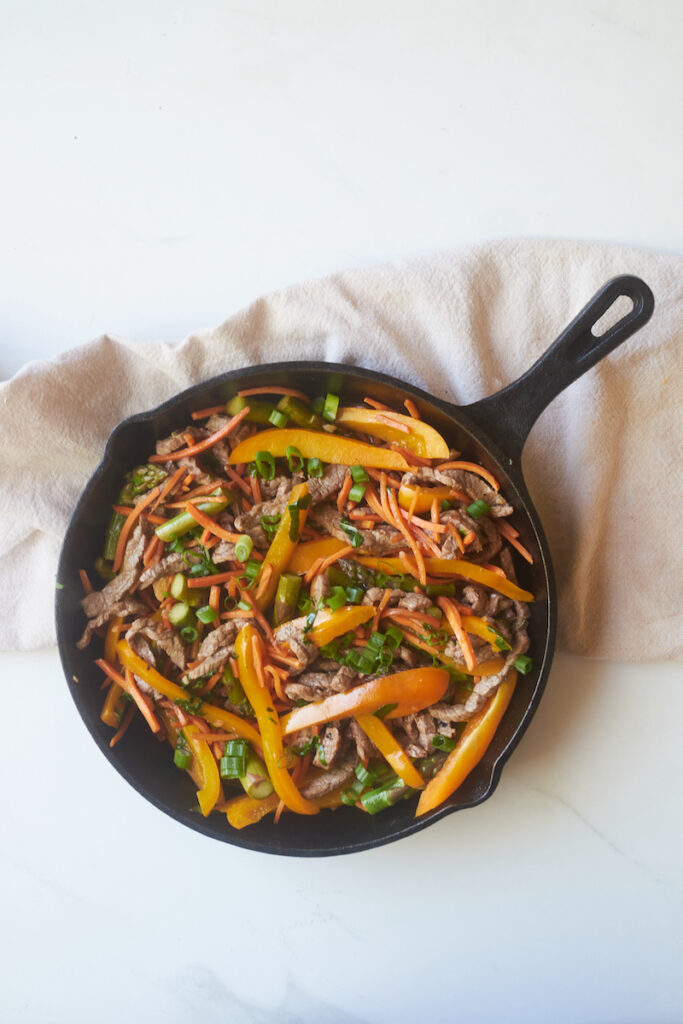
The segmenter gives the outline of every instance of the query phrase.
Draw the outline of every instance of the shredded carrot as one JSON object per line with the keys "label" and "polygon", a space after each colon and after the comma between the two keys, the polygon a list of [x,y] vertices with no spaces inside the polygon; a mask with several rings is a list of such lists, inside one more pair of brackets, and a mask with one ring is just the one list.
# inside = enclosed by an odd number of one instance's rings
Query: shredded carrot
{"label": "shredded carrot", "polygon": [[388,415],[383,415],[380,413],[376,418],[377,420],[390,426],[394,429],[402,433],[410,434],[411,432],[409,425],[400,421],[395,420]]}
{"label": "shredded carrot", "polygon": [[230,611],[226,611],[221,614],[221,619],[226,620],[241,618],[248,618],[253,617],[253,609],[238,609]]}
{"label": "shredded carrot", "polygon": [[194,476],[192,473],[188,473],[184,480],[182,482],[181,488],[187,491],[194,481]]}
{"label": "shredded carrot", "polygon": [[430,626],[439,629],[442,625],[442,621],[438,618],[422,612],[411,611],[407,609],[399,608],[389,608],[384,610],[381,617],[387,618],[409,619],[414,620],[415,624],[424,623]]}
{"label": "shredded carrot", "polygon": [[84,590],[87,595],[93,593],[94,589],[86,571],[83,569],[78,569],[79,577]]}
{"label": "shredded carrot", "polygon": [[426,584],[426,569],[423,557],[418,545],[401,515],[395,497],[394,490],[388,491],[388,500],[389,506],[399,529],[404,536],[413,553],[418,571],[418,578],[423,586]]}
{"label": "shredded carrot", "polygon": [[347,545],[326,558],[322,559],[320,564],[314,575],[318,575],[319,573],[323,572],[337,561],[346,557],[353,552],[353,545]]}
{"label": "shredded carrot", "polygon": [[318,572],[324,560],[322,557],[320,557],[314,561],[303,577],[304,583],[308,584],[314,577]]}
{"label": "shredded carrot", "polygon": [[269,394],[277,394],[290,396],[300,398],[310,405],[310,397],[303,392],[289,387],[271,386],[267,387],[259,387],[239,390],[237,395],[244,397],[252,395]]}
{"label": "shredded carrot", "polygon": [[465,549],[463,539],[456,525],[452,523],[448,523],[449,532],[454,538],[458,547],[460,552],[464,553]]}
{"label": "shredded carrot", "polygon": [[404,566],[407,573],[417,578],[419,575],[419,570],[415,561],[414,561],[403,551],[399,551],[398,556]]}
{"label": "shredded carrot", "polygon": [[183,438],[187,446],[191,447],[195,442],[195,437],[191,431],[187,431],[183,433]]}
{"label": "shredded carrot", "polygon": [[115,682],[132,697],[154,733],[159,732],[161,727],[152,710],[146,698],[138,688],[130,671],[126,669],[125,677],[115,670],[103,659],[98,659],[94,662]]}
{"label": "shredded carrot", "polygon": [[269,641],[274,642],[274,638],[272,629],[270,625],[256,605],[252,604],[248,597],[240,587],[241,598],[251,605],[251,611],[257,622],[264,632]]}
{"label": "shredded carrot", "polygon": [[218,615],[220,611],[220,586],[214,585],[210,587],[209,605]]}
{"label": "shredded carrot", "polygon": [[252,638],[252,653],[254,668],[258,682],[263,689],[267,689],[263,668],[261,652],[262,650],[262,642],[260,636],[254,635]]}
{"label": "shredded carrot", "polygon": [[464,656],[467,667],[472,671],[476,664],[476,659],[469,635],[462,625],[460,614],[454,604],[446,596],[441,596],[437,598],[438,606],[442,609],[456,637]]}
{"label": "shredded carrot", "polygon": [[477,474],[488,482],[493,489],[497,492],[501,488],[495,477],[487,470],[475,463],[464,461],[452,461],[441,464],[436,467],[437,471],[442,471],[450,469],[460,469]]}
{"label": "shredded carrot", "polygon": [[143,565],[148,566],[155,553],[160,541],[157,535],[153,534],[145,548],[143,555]]}
{"label": "shredded carrot", "polygon": [[207,742],[213,743],[216,742],[225,742],[236,738],[237,733],[231,732],[210,732],[206,733],[203,733],[201,738]]}
{"label": "shredded carrot", "polygon": [[249,413],[251,408],[247,405],[228,421],[228,423],[207,438],[190,447],[163,455],[153,455],[149,457],[149,462],[159,462],[174,461],[181,458],[193,456],[205,451],[224,438],[239,425]]}
{"label": "shredded carrot", "polygon": [[376,610],[372,623],[372,632],[377,631],[378,627],[379,621],[386,607],[391,596],[391,588],[385,588]]}
{"label": "shredded carrot", "polygon": [[219,541],[219,537],[209,535],[203,543],[207,550],[209,550],[216,545]]}
{"label": "shredded carrot", "polygon": [[110,748],[112,748],[116,746],[127,730],[133,718],[135,711],[135,705],[131,704],[126,711],[126,712],[117,731],[112,737],[109,744]]}
{"label": "shredded carrot", "polygon": [[211,533],[218,537],[231,542],[237,542],[241,535],[229,532],[219,525],[209,516],[199,510],[192,502],[187,502],[187,510],[198,523]]}
{"label": "shredded carrot", "polygon": [[131,529],[135,521],[140,515],[156,498],[161,489],[157,486],[146,495],[131,511],[122,526],[117,545],[113,566],[113,571],[116,572],[120,569],[123,559],[125,549]]}
{"label": "shredded carrot", "polygon": [[271,658],[283,664],[293,668],[300,668],[301,662],[297,659],[280,652],[281,651],[272,644],[269,647],[268,652]]}
{"label": "shredded carrot", "polygon": [[226,409],[225,404],[215,406],[195,411],[191,415],[192,419],[196,420],[208,418],[216,414],[225,413]]}
{"label": "shredded carrot", "polygon": [[507,576],[504,570],[500,566],[496,566],[490,563],[481,563],[481,567],[495,573],[501,577],[507,580]]}
{"label": "shredded carrot", "polygon": [[214,688],[220,678],[221,678],[222,672],[220,671],[213,674],[202,689],[201,687],[200,693],[203,695],[209,692]]}
{"label": "shredded carrot", "polygon": [[157,499],[152,507],[155,508],[159,505],[163,504],[165,499],[175,488],[178,484],[185,471],[185,467],[180,467],[171,475],[167,479],[164,483]]}
{"label": "shredded carrot", "polygon": [[406,448],[396,443],[392,442],[386,446],[402,455],[405,460],[410,464],[418,466],[431,466],[432,460],[429,458],[420,456]]}
{"label": "shredded carrot", "polygon": [[500,533],[525,559],[528,563],[533,564],[534,560],[532,555],[517,539],[518,533],[508,523],[499,520],[496,524]]}
{"label": "shredded carrot", "polygon": [[248,483],[230,466],[226,465],[224,468],[227,475],[250,499],[252,495],[251,489]]}
{"label": "shredded carrot", "polygon": [[462,537],[464,548],[469,546],[476,540],[476,534],[472,531],[470,531]]}
{"label": "shredded carrot", "polygon": [[365,403],[375,409],[389,412],[394,411],[388,406],[383,403],[369,397],[365,396],[363,400]]}
{"label": "shredded carrot", "polygon": [[372,524],[383,521],[381,517],[375,514],[365,512],[361,509],[355,508],[357,509],[351,509],[349,513],[349,518],[358,521],[367,521]]}
{"label": "shredded carrot", "polygon": [[410,416],[416,419],[421,419],[419,412],[414,402],[410,399],[406,399],[404,402],[404,406],[407,410]]}
{"label": "shredded carrot", "polygon": [[350,474],[348,472],[345,476],[343,483],[338,494],[336,502],[338,511],[342,513],[350,491],[353,485],[353,480]]}
{"label": "shredded carrot", "polygon": [[261,504],[263,500],[259,482],[258,478],[256,476],[252,476],[250,481],[251,485],[251,495],[252,495],[254,504]]}
{"label": "shredded carrot", "polygon": [[[420,544],[436,558],[442,557],[442,552],[435,542],[422,530],[416,527],[413,527],[413,535],[418,543]],[[426,583],[426,577],[424,582]]]}
{"label": "shredded carrot", "polygon": [[208,541],[211,534],[209,530],[205,527],[200,536],[199,541],[200,545],[204,547],[206,546]]}
{"label": "shredded carrot", "polygon": [[197,577],[189,578],[187,582],[189,588],[199,588],[214,585],[218,585],[227,582],[229,579],[243,575],[243,570],[233,570],[226,572],[203,577]]}
{"label": "shredded carrot", "polygon": [[397,478],[387,475],[384,470],[380,470],[370,467],[365,467],[365,471],[375,480],[379,482],[383,473],[386,479],[387,486],[399,489],[402,483]]}
{"label": "shredded carrot", "polygon": [[267,563],[263,568],[262,574],[256,590],[254,594],[254,600],[258,601],[265,593],[270,582],[273,572],[273,566],[271,563]]}
{"label": "shredded carrot", "polygon": [[288,700],[282,688],[282,678],[275,666],[269,664],[269,665],[264,666],[264,672],[269,674],[273,680],[273,684],[276,695],[283,702],[287,702]]}

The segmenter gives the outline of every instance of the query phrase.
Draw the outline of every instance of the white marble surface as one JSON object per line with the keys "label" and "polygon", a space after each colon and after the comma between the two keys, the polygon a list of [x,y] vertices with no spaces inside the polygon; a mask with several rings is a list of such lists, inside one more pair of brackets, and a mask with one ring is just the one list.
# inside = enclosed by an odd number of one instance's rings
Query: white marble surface
{"label": "white marble surface", "polygon": [[[0,202],[0,378],[104,331],[171,340],[223,318],[264,290],[335,269],[507,235],[549,235],[604,239],[678,251],[683,240],[681,102],[683,9],[680,3],[603,0],[588,2],[244,2],[50,3],[0,1],[0,121],[3,127]],[[618,665],[558,656],[543,703],[492,800],[398,844],[344,859],[296,862],[240,852],[182,829],[129,790],[98,753],[70,703],[55,651],[0,655],[6,707],[22,711],[2,733],[0,1021],[45,1024],[135,1021],[277,1024],[467,1020],[583,1024],[671,1024],[683,1020],[683,830],[680,666]]]}

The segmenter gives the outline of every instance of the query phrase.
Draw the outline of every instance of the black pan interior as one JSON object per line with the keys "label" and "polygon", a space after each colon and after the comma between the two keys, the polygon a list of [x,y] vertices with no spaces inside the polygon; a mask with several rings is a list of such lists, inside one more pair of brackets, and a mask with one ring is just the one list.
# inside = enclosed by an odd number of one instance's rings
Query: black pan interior
{"label": "black pan interior", "polygon": [[[503,765],[527,726],[539,702],[549,669],[554,642],[555,610],[552,570],[546,541],[517,466],[501,452],[461,410],[391,377],[356,368],[324,363],[275,364],[233,371],[183,392],[157,409],[126,420],[112,433],[103,458],[81,496],[68,529],[60,559],[56,605],[58,641],[64,670],[74,701],[93,738],[115,769],[151,803],[186,825],[219,840],[263,852],[301,856],[331,855],[359,851],[398,839],[420,829],[455,810],[473,806],[492,794]],[[111,503],[116,499],[124,473],[152,453],[156,440],[189,423],[192,410],[226,401],[242,388],[271,384],[295,387],[313,396],[331,391],[342,395],[342,402],[360,402],[365,394],[398,409],[407,396],[415,401],[424,419],[441,431],[451,446],[493,471],[516,510],[513,520],[523,542],[536,557],[533,567],[516,557],[520,584],[536,594],[529,629],[535,669],[528,675],[520,677],[511,705],[483,760],[445,805],[420,819],[414,819],[415,798],[371,818],[353,807],[323,812],[312,818],[285,813],[275,827],[271,817],[242,831],[232,830],[223,816],[215,813],[205,820],[196,809],[195,786],[185,774],[174,768],[168,745],[155,741],[142,720],[136,717],[124,740],[113,751],[107,746],[112,732],[99,719],[102,701],[101,673],[92,662],[102,654],[102,642],[96,636],[88,649],[80,652],[75,645],[84,627],[78,568],[90,568],[100,553]]]}

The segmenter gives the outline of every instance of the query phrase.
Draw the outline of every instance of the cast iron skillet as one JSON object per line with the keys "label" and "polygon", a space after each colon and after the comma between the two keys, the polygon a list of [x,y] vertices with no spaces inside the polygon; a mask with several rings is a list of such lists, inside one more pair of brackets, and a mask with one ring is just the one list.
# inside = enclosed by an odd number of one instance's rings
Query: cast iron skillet
{"label": "cast iron skillet", "polygon": [[[154,805],[189,827],[220,840],[257,851],[296,856],[317,856],[347,853],[371,848],[404,837],[459,809],[474,806],[493,794],[503,767],[538,707],[550,668],[556,631],[556,602],[553,572],[547,542],[521,475],[520,457],[527,434],[543,409],[561,391],[645,324],[653,312],[654,298],[648,286],[634,276],[613,278],[600,290],[547,351],[522,377],[495,395],[465,407],[456,407],[388,375],[325,362],[294,362],[250,367],[230,372],[190,388],[154,410],[126,419],[111,434],[102,460],[81,495],[66,534],[59,565],[56,617],[60,654],[71,694],[85,723],[101,751],[126,780]],[[111,503],[116,500],[123,474],[150,454],[156,440],[189,423],[191,411],[225,401],[243,387],[270,384],[292,385],[311,394],[342,393],[344,402],[361,401],[365,394],[400,409],[405,397],[413,398],[422,416],[444,434],[449,443],[494,472],[516,510],[513,520],[526,547],[535,555],[534,565],[518,565],[520,584],[535,594],[529,631],[535,670],[519,679],[513,700],[483,760],[444,806],[416,820],[414,798],[372,817],[349,807],[311,817],[284,814],[276,827],[270,818],[238,832],[232,829],[220,813],[205,819],[196,810],[195,787],[189,778],[173,766],[168,745],[153,741],[138,715],[124,740],[112,750],[107,746],[112,732],[99,719],[102,701],[101,674],[92,661],[101,654],[102,641],[97,638],[82,652],[74,646],[84,627],[78,569],[91,565],[100,552]],[[628,296],[634,304],[630,312],[598,338],[590,330],[619,296]]]}

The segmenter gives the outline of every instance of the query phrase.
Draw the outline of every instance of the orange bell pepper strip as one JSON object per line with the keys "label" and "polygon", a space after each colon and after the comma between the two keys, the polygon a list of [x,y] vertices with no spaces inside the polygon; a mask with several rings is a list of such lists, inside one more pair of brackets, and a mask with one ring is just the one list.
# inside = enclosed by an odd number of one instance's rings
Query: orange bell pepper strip
{"label": "orange bell pepper strip", "polygon": [[183,727],[182,731],[198,767],[202,780],[202,786],[197,793],[198,802],[203,815],[208,817],[221,795],[220,777],[216,760],[207,742],[201,739],[201,733],[196,725],[191,724]]}
{"label": "orange bell pepper strip", "polygon": [[[128,642],[124,640],[117,645],[117,651],[122,664],[164,696],[173,701],[188,699],[188,692],[180,686],[167,679],[150,666],[132,650]],[[245,739],[262,754],[261,737],[256,729],[243,719],[222,708],[202,701],[198,713],[208,721],[235,733]]]}
{"label": "orange bell pepper strip", "polygon": [[482,711],[469,721],[456,747],[448,756],[442,767],[434,778],[428,782],[420,797],[416,811],[416,817],[425,814],[442,804],[460,785],[481,760],[489,746],[513,695],[518,673],[513,669]]}
{"label": "orange bell pepper strip", "polygon": [[384,411],[355,407],[343,407],[338,410],[335,423],[345,428],[362,432],[399,445],[422,457],[444,459],[449,457],[449,449],[445,440],[434,428],[424,421],[391,411]]}
{"label": "orange bell pepper strip", "polygon": [[261,800],[254,799],[246,795],[238,796],[220,805],[219,810],[224,811],[230,825],[236,829],[241,829],[257,822],[269,813],[273,813],[277,809],[280,799],[277,793],[273,793]]}
{"label": "orange bell pepper strip", "polygon": [[288,446],[295,446],[304,458],[318,457],[323,462],[345,465],[361,465],[375,468],[407,471],[410,467],[403,456],[392,450],[373,446],[367,443],[346,438],[335,434],[299,429],[284,428],[262,431],[242,441],[233,449],[229,460],[230,464],[253,461],[258,451],[268,452],[275,457],[285,457]]}
{"label": "orange bell pepper strip", "polygon": [[[116,682],[112,682],[108,690],[100,716],[104,723],[113,728],[119,728],[121,714],[124,709],[123,695],[124,691]],[[110,622],[107,629],[104,642],[104,660],[113,667],[117,665],[116,656],[116,646],[123,622],[122,618],[113,618]]]}
{"label": "orange bell pepper strip", "polygon": [[[483,585],[500,593],[514,600],[529,602],[534,600],[533,594],[521,588],[509,580],[490,570],[464,560],[440,558],[424,558],[427,573],[434,575],[455,575]],[[393,571],[399,574],[405,572],[405,567],[400,559],[391,557],[356,556],[358,561],[367,566],[389,573]]]}
{"label": "orange bell pepper strip", "polygon": [[285,767],[286,758],[283,747],[281,723],[272,705],[272,699],[269,692],[260,680],[257,670],[256,659],[263,646],[260,636],[252,626],[248,625],[240,630],[234,643],[237,656],[240,682],[256,716],[261,734],[264,758],[269,775],[278,796],[290,810],[300,814],[316,814],[319,807],[302,796]]}
{"label": "orange bell pepper strip", "polygon": [[[287,569],[298,544],[298,540],[290,540],[290,528],[292,520],[290,507],[309,493],[307,483],[301,483],[293,488],[288,500],[288,504],[282,516],[274,537],[264,558],[261,568],[259,578],[267,565],[271,565],[273,570],[265,590],[255,602],[256,606],[262,611],[271,603],[276,593],[280,575]],[[298,536],[305,524],[308,509],[303,508],[298,510]]]}
{"label": "orange bell pepper strip", "polygon": [[400,778],[404,781],[407,786],[414,788],[421,788],[425,785],[424,780],[409,758],[405,751],[382,720],[371,714],[355,716],[357,722],[366,735],[375,745]]}
{"label": "orange bell pepper strip", "polygon": [[[295,709],[282,717],[280,721],[286,736],[303,728],[342,718],[373,712],[388,704],[406,705],[417,711],[441,699],[447,688],[449,677],[446,670],[429,666],[402,671],[363,683],[347,692],[334,694],[324,699]],[[395,708],[395,716],[400,712]]]}
{"label": "orange bell pepper strip", "polygon": [[322,647],[337,637],[351,631],[364,624],[374,617],[376,608],[370,605],[346,605],[334,610],[328,609],[322,609],[317,615],[312,628],[308,634],[308,638],[318,647]]}
{"label": "orange bell pepper strip", "polygon": [[328,557],[335,554],[347,545],[347,543],[332,537],[317,540],[299,543],[293,553],[287,565],[288,571],[294,574],[303,575],[309,570],[318,559]]}
{"label": "orange bell pepper strip", "polygon": [[401,485],[398,494],[398,504],[405,509],[414,508],[414,512],[423,512],[430,511],[434,498],[439,502],[452,499],[454,495],[459,493],[451,487],[443,486],[438,486],[427,488],[413,487],[406,485]]}

